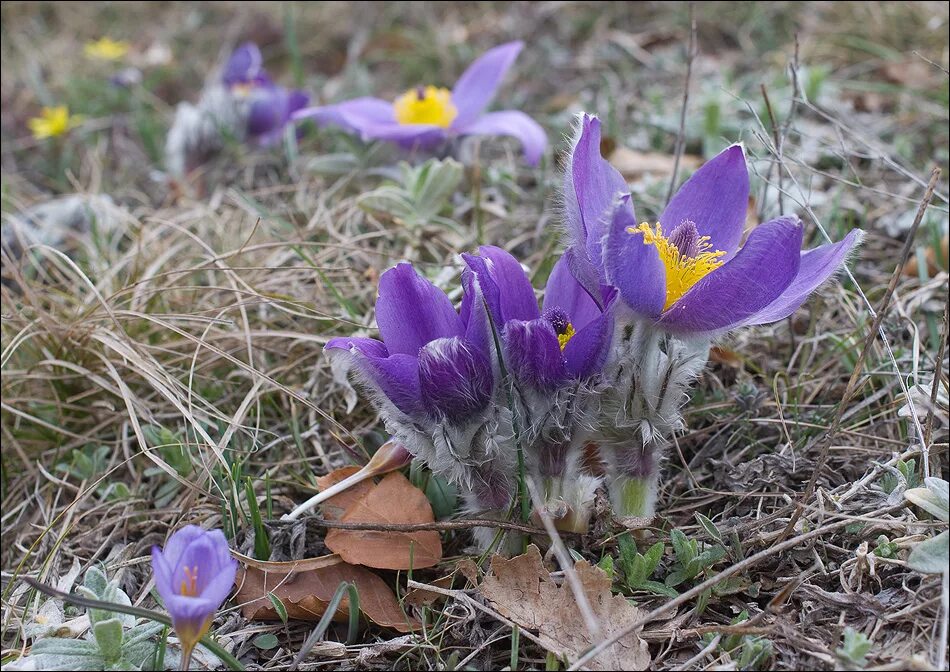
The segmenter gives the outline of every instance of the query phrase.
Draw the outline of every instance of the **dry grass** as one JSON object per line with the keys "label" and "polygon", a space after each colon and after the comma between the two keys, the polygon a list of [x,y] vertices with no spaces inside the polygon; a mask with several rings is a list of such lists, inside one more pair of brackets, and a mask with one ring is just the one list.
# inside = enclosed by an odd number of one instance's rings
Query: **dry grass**
{"label": "dry grass", "polygon": [[[361,403],[352,414],[320,351],[328,337],[372,330],[376,277],[404,257],[435,273],[482,239],[514,251],[543,278],[557,251],[556,165],[525,169],[514,147],[485,144],[450,206],[457,231],[434,226],[416,232],[358,206],[359,195],[382,184],[392,153],[360,148],[333,134],[309,134],[295,156],[228,146],[186,189],[171,189],[153,173],[174,102],[196,95],[205,72],[239,39],[257,39],[284,82],[299,68],[308,88],[329,99],[370,90],[389,96],[422,78],[449,81],[480,49],[521,36],[530,42],[502,93],[506,104],[536,112],[556,142],[579,108],[602,114],[614,144],[671,154],[676,142],[687,36],[685,7],[561,4],[314,6],[88,6],[3,4],[2,158],[4,243],[10,217],[61,193],[109,194],[114,201],[90,230],[57,233],[25,254],[4,248],[2,278],[2,494],[3,660],[25,649],[19,626],[31,603],[16,576],[26,573],[51,583],[75,561],[119,574],[134,604],[152,605],[148,549],[186,521],[233,530],[239,551],[253,547],[244,491],[246,476],[274,514],[268,524],[277,554],[291,555],[289,532],[277,519],[308,493],[317,475],[362,458],[384,438],[375,416]],[[684,141],[687,154],[713,151],[742,132],[758,175],[754,218],[782,206],[805,217],[811,246],[859,225],[869,234],[851,273],[786,322],[734,334],[699,382],[665,471],[659,518],[642,540],[664,539],[673,526],[701,540],[696,511],[739,533],[745,558],[820,528],[824,532],[740,566],[725,562],[715,570],[735,570],[742,589],[713,597],[700,615],[689,599],[645,627],[656,669],[730,667],[736,663],[700,636],[747,610],[750,630],[773,642],[772,667],[786,669],[833,668],[845,625],[873,639],[870,664],[886,670],[935,659],[940,646],[940,581],[906,569],[903,551],[931,529],[880,487],[899,459],[920,459],[925,444],[930,474],[948,476],[946,409],[918,407],[910,418],[899,415],[908,387],[931,384],[939,351],[946,391],[947,268],[902,277],[849,402],[840,404],[873,318],[900,257],[903,237],[934,165],[948,171],[947,6],[943,3],[720,4],[696,6],[699,45]],[[434,669],[461,664],[485,670],[510,664],[511,629],[457,600],[430,609],[426,632],[406,640],[372,627],[339,658],[311,656],[309,667]],[[103,74],[76,58],[84,41],[105,34],[131,39],[141,52],[159,41],[172,47],[178,62],[147,71],[148,90],[111,113],[97,97]],[[248,622],[232,606],[213,629],[246,664],[285,670],[310,629]],[[57,150],[26,139],[25,122],[41,105],[64,98],[92,119]],[[912,249],[915,260],[946,227],[948,183],[943,177]],[[647,176],[632,183],[644,211],[660,208],[669,176]],[[594,562],[616,547],[606,522],[575,547]],[[545,652],[522,637],[518,666],[540,670]],[[330,153],[347,155],[341,172],[315,171],[312,159]],[[780,154],[759,90],[764,84],[779,121]],[[798,95],[783,69],[792,59],[800,30]],[[102,461],[89,471],[62,468],[101,448]],[[898,559],[873,554],[880,534],[900,546]],[[281,647],[264,651],[251,644],[260,632],[276,632]],[[444,535],[450,553],[465,554],[465,531]],[[668,600],[645,593],[634,596],[648,612]],[[822,447],[837,413],[841,423],[823,461]],[[317,547],[324,531],[310,527],[306,545]],[[785,530],[799,503],[805,508],[794,530]],[[815,493],[801,499],[818,464]],[[437,281],[454,288],[458,278],[442,272]]]}

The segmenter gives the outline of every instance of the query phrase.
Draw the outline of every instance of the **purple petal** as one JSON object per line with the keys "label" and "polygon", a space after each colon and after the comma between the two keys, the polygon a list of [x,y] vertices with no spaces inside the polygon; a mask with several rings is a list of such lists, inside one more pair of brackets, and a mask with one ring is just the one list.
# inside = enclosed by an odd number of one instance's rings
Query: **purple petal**
{"label": "purple petal", "polygon": [[494,246],[481,246],[478,256],[466,254],[461,255],[469,270],[475,274],[492,316],[499,327],[510,319],[531,320],[539,317],[538,303],[529,279],[520,263],[509,252]]}
{"label": "purple petal", "polygon": [[161,550],[158,546],[153,546],[151,550],[152,560],[152,565],[156,588],[163,599],[167,599],[166,596],[174,594],[175,591],[172,585],[172,569],[165,559]]}
{"label": "purple petal", "polygon": [[547,145],[547,136],[542,127],[534,120],[523,112],[517,111],[499,111],[485,114],[466,125],[462,126],[457,123],[453,124],[453,130],[462,135],[484,135],[513,137],[521,143],[526,163],[533,166],[537,164]]}
{"label": "purple petal", "polygon": [[608,218],[618,195],[628,193],[629,189],[621,174],[603,158],[600,151],[601,135],[599,118],[584,114],[575,145],[570,156],[566,178],[565,193],[569,225],[573,224],[574,231],[569,231],[574,248],[585,252],[588,259],[598,270],[602,269],[602,259],[601,248]]}
{"label": "purple petal", "polygon": [[201,594],[201,597],[216,605],[218,609],[225,601],[233,588],[237,569],[237,561],[232,557],[228,557],[225,562],[220,562],[217,571],[207,584]]}
{"label": "purple petal", "polygon": [[437,126],[419,124],[403,125],[396,123],[383,123],[379,124],[366,124],[360,129],[362,140],[381,140],[395,143],[407,149],[416,148],[431,148],[444,141],[448,137],[445,129]]}
{"label": "purple petal", "polygon": [[168,539],[162,552],[163,556],[168,564],[172,567],[178,564],[180,558],[190,544],[204,535],[205,531],[201,528],[195,525],[186,525],[173,533]]}
{"label": "purple petal", "polygon": [[543,317],[529,321],[514,320],[506,323],[502,332],[502,336],[506,365],[512,376],[519,382],[541,390],[553,388],[566,379],[566,372],[564,361],[557,334],[549,321]]}
{"label": "purple petal", "polygon": [[289,91],[288,102],[288,119],[297,112],[305,108],[309,104],[310,96],[307,92],[297,89]]}
{"label": "purple petal", "polygon": [[569,247],[562,256],[567,259],[568,268],[576,280],[598,306],[604,306],[604,287],[600,272],[587,257],[586,251],[583,247],[579,249]]}
{"label": "purple petal", "polygon": [[376,304],[376,319],[382,339],[390,353],[402,353],[416,356],[421,348],[429,342],[443,337],[460,336],[464,333],[464,325],[445,293],[417,273],[410,263],[402,263],[388,270],[380,277],[379,294]]}
{"label": "purple petal", "polygon": [[477,59],[465,70],[454,86],[452,93],[452,101],[459,112],[452,127],[461,128],[473,122],[491,102],[504,76],[513,63],[523,46],[523,42],[517,41],[492,48]]}
{"label": "purple petal", "polygon": [[602,314],[601,309],[586,290],[575,278],[571,271],[569,263],[569,257],[565,254],[558,261],[553,268],[546,285],[542,307],[544,312],[558,307],[567,314],[575,330],[580,330]]}
{"label": "purple petal", "polygon": [[231,55],[222,73],[222,79],[225,84],[230,85],[255,81],[263,73],[261,53],[257,45],[251,42],[247,42],[238,47]]}
{"label": "purple petal", "polygon": [[418,417],[423,413],[418,370],[418,359],[416,355],[400,354],[388,355],[383,344],[372,339],[358,338],[336,338],[327,343],[324,350],[328,355],[350,357],[355,370],[360,377],[360,382],[388,398],[393,405],[403,413],[412,417]]}
{"label": "purple petal", "polygon": [[612,214],[610,228],[604,245],[603,260],[607,281],[618,289],[623,300],[635,313],[651,317],[657,317],[663,310],[666,294],[666,271],[655,246],[646,244],[642,233],[630,233],[629,229],[637,227],[637,223],[628,196],[623,196],[617,203]]}
{"label": "purple petal", "polygon": [[320,126],[331,124],[339,126],[351,131],[361,132],[364,127],[381,124],[395,124],[395,115],[392,103],[381,99],[370,97],[362,97],[331,105],[306,108],[298,110],[293,114],[293,120],[312,119]]}
{"label": "purple petal", "polygon": [[490,364],[484,354],[457,337],[440,339],[430,342],[420,351],[418,367],[420,386],[423,403],[431,416],[442,417],[454,422],[461,422],[484,409],[491,397],[493,386],[493,380]]}
{"label": "purple petal", "polygon": [[246,126],[248,135],[254,138],[270,135],[280,132],[289,119],[289,99],[287,91],[280,87],[258,87],[254,92],[250,107]]}
{"label": "purple petal", "polygon": [[842,240],[836,243],[824,245],[801,254],[801,262],[797,276],[780,297],[748,319],[746,325],[765,324],[782,319],[792,314],[808,297],[814,291],[837,272],[853,249],[860,243],[863,233],[860,229],[854,229]]}
{"label": "purple petal", "polygon": [[205,632],[205,624],[214,614],[220,605],[215,605],[211,600],[200,597],[193,597],[177,595],[172,595],[167,598],[163,597],[166,607],[172,620],[173,626],[178,637],[184,646],[194,646]]}
{"label": "purple petal", "polygon": [[708,236],[712,249],[726,251],[726,260],[736,252],[743,233],[747,213],[749,193],[749,180],[743,147],[738,144],[729,147],[697,170],[673,197],[659,219],[666,237],[678,226],[685,221],[693,221],[701,236]]}
{"label": "purple petal", "polygon": [[566,369],[571,376],[578,378],[585,378],[600,372],[606,361],[610,348],[614,326],[613,311],[609,308],[576,333],[568,342],[563,351]]}
{"label": "purple petal", "polygon": [[658,321],[659,325],[674,333],[715,332],[735,327],[777,299],[791,284],[798,272],[801,258],[802,228],[797,217],[782,217],[761,225],[752,232],[746,243],[732,259],[700,280],[666,311]]}

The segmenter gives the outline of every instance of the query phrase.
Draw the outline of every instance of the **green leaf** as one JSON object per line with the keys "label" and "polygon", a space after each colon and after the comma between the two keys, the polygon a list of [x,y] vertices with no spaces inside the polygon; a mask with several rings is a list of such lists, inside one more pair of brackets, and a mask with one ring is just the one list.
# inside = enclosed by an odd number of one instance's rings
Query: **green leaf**
{"label": "green leaf", "polygon": [[598,567],[605,572],[610,579],[613,580],[615,576],[615,569],[613,556],[605,554],[597,564]]}
{"label": "green leaf", "polygon": [[286,625],[288,620],[288,615],[286,607],[280,598],[272,592],[268,592],[267,596],[281,621]]}
{"label": "green leaf", "polygon": [[695,562],[699,564],[703,568],[711,567],[723,559],[726,554],[726,550],[721,546],[714,546],[705,550],[695,558]]}
{"label": "green leaf", "polygon": [[647,577],[653,574],[662,558],[664,550],[664,546],[662,542],[656,542],[644,555],[647,572]]}
{"label": "green leaf", "polygon": [[694,514],[697,521],[712,538],[721,543],[724,541],[721,533],[711,519],[698,512]]}
{"label": "green leaf", "polygon": [[925,480],[927,487],[906,490],[904,494],[907,500],[913,503],[944,522],[950,521],[950,495],[948,495],[948,482],[941,479],[930,477]]}
{"label": "green leaf", "polygon": [[866,665],[866,656],[872,646],[872,642],[867,636],[862,633],[858,632],[853,628],[849,626],[845,630],[843,634],[843,645],[836,650],[836,654],[841,658],[855,667],[862,668]]}
{"label": "green leaf", "polygon": [[637,587],[641,589],[673,599],[679,595],[679,594],[676,590],[669,586],[659,582],[651,580],[646,580]]}
{"label": "green leaf", "polygon": [[671,531],[671,542],[678,561],[685,566],[691,562],[696,557],[695,542],[691,542],[682,531],[675,529]]}
{"label": "green leaf", "polygon": [[253,639],[253,644],[258,648],[262,650],[269,650],[279,646],[279,641],[276,635],[272,633],[264,633]]}
{"label": "green leaf", "polygon": [[950,561],[950,532],[945,531],[934,537],[926,540],[916,545],[911,552],[908,558],[907,563],[911,568],[924,573],[938,573],[947,572]]}
{"label": "green leaf", "polygon": [[123,630],[121,621],[116,617],[96,623],[93,627],[93,632],[102,657],[108,663],[113,663],[118,662],[122,655],[123,641]]}
{"label": "green leaf", "polygon": [[666,586],[671,588],[676,586],[691,578],[681,569],[676,569],[667,576],[665,580]]}
{"label": "green leaf", "polygon": [[252,523],[254,530],[254,553],[256,558],[264,561],[269,560],[271,551],[267,532],[262,520],[256,496],[253,487],[252,479],[248,476],[245,481],[245,492]]}
{"label": "green leaf", "polygon": [[443,519],[453,514],[457,508],[458,498],[458,490],[456,486],[440,476],[430,473],[424,491],[432,506],[434,515],[437,520]]}

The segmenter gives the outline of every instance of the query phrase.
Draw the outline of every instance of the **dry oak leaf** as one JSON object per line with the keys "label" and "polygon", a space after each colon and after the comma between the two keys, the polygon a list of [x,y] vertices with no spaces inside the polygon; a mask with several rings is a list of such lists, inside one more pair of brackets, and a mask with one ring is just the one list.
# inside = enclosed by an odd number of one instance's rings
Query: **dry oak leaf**
{"label": "dry oak leaf", "polygon": [[[289,618],[299,620],[320,620],[338,587],[343,581],[355,584],[359,595],[359,608],[366,617],[375,624],[402,632],[410,632],[420,627],[418,621],[406,615],[400,607],[393,592],[383,579],[363,567],[347,564],[336,554],[305,560],[286,562],[271,562],[259,561],[233,552],[240,562],[235,584],[238,589],[233,601],[241,606],[244,617],[253,620],[280,620],[267,594],[275,594],[285,606]],[[348,598],[344,597],[335,615],[334,620],[345,621],[349,614]]]}
{"label": "dry oak leaf", "polygon": [[[586,650],[600,642],[589,632],[569,585],[565,582],[558,586],[544,567],[538,547],[530,545],[526,554],[510,559],[495,555],[491,563],[491,574],[483,580],[480,590],[498,612],[524,628],[537,632],[538,638],[548,650],[571,661],[578,659]],[[611,594],[611,580],[601,569],[579,560],[574,568],[605,639],[641,618],[642,612],[622,596]],[[647,645],[638,630],[624,636],[605,651],[587,663],[587,668],[593,670],[647,670],[651,661]]]}
{"label": "dry oak leaf", "polygon": [[[398,532],[363,530],[330,529],[325,540],[326,546],[349,563],[382,569],[401,570],[416,569],[434,566],[442,559],[441,540],[438,531]],[[435,519],[430,503],[423,492],[414,486],[399,472],[391,472],[348,507],[340,522],[395,524],[418,524],[433,523]]]}
{"label": "dry oak leaf", "polygon": [[[325,519],[331,521],[340,521],[348,509],[373,489],[374,483],[372,479],[367,479],[351,486],[342,492],[322,502],[321,507]],[[316,478],[318,488],[323,491],[361,470],[360,466],[348,466],[336,470],[326,475]]]}

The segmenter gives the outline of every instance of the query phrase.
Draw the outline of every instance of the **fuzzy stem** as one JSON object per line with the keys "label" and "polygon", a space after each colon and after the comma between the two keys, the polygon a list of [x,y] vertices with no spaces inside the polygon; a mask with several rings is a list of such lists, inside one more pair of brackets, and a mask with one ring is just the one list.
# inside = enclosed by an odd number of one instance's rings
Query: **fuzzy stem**
{"label": "fuzzy stem", "polygon": [[655,471],[644,476],[620,476],[611,483],[610,490],[611,501],[614,513],[618,520],[627,527],[641,527],[649,523],[654,516],[658,475]]}

